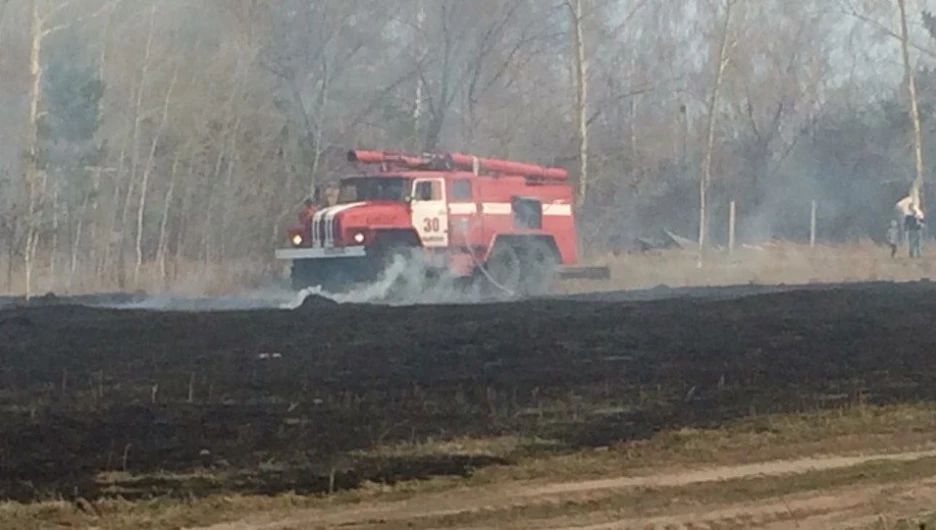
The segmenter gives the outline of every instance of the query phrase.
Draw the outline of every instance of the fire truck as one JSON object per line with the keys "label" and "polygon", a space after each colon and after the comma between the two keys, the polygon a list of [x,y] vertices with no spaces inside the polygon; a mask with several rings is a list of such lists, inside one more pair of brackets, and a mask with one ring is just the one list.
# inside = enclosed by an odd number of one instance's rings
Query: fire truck
{"label": "fire truck", "polygon": [[340,292],[358,284],[377,281],[395,259],[412,260],[416,257],[429,278],[447,275],[471,285],[482,285],[484,292],[504,299],[547,294],[555,278],[608,278],[607,267],[578,267],[573,196],[566,169],[455,153],[412,154],[370,150],[352,150],[347,153],[347,161],[355,166],[354,173],[340,180],[335,204],[321,208],[287,231],[290,247],[275,250],[277,260],[291,260],[291,280],[295,290],[318,285],[330,292]]}

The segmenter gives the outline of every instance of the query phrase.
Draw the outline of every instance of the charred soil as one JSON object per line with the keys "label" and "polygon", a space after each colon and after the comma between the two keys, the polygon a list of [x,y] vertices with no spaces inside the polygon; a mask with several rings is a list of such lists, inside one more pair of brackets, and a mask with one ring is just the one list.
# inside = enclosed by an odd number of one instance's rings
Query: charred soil
{"label": "charred soil", "polygon": [[355,452],[388,443],[513,434],[555,440],[560,449],[603,446],[650,436],[661,429],[711,426],[753,414],[809,410],[859,401],[879,403],[931,400],[936,396],[935,326],[936,285],[925,282],[909,284],[865,284],[728,297],[671,298],[653,301],[589,300],[546,300],[504,304],[395,307],[331,304],[316,300],[293,310],[174,312],[105,309],[62,303],[10,308],[0,314],[0,497],[27,500],[59,496],[92,498],[116,494],[131,498],[152,495],[198,496],[227,491],[251,493],[318,492],[356,487],[365,481],[388,482],[438,475],[467,475],[473,469],[510,460],[462,455],[374,457]]}

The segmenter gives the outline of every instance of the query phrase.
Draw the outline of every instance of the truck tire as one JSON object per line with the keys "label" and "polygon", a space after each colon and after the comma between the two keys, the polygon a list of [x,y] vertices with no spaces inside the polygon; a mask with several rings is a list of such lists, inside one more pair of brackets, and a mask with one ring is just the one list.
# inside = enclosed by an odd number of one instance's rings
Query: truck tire
{"label": "truck tire", "polygon": [[350,289],[354,283],[353,277],[347,271],[349,265],[339,266],[334,261],[317,259],[298,259],[293,261],[291,273],[291,283],[293,290],[300,291],[307,288],[318,287],[325,292],[333,294],[340,294]]}
{"label": "truck tire", "polygon": [[521,293],[523,285],[522,263],[519,254],[513,245],[499,241],[493,249],[485,264],[485,269],[488,275],[486,294],[498,299],[509,299],[518,297]]}
{"label": "truck tire", "polygon": [[319,284],[318,274],[316,274],[316,264],[313,260],[297,259],[292,262],[290,279],[293,290],[299,291],[309,287],[315,286]]}
{"label": "truck tire", "polygon": [[539,239],[534,239],[525,244],[520,257],[523,274],[521,291],[525,296],[540,296],[549,294],[560,261],[555,248],[546,241]]}

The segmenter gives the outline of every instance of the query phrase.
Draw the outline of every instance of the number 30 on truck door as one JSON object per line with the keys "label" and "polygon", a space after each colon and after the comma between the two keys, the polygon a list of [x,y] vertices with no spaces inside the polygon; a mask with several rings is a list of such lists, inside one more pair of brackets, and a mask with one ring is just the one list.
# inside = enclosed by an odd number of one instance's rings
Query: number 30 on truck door
{"label": "number 30 on truck door", "polygon": [[440,229],[440,222],[438,217],[431,218],[426,217],[428,218],[424,218],[424,232],[438,232]]}

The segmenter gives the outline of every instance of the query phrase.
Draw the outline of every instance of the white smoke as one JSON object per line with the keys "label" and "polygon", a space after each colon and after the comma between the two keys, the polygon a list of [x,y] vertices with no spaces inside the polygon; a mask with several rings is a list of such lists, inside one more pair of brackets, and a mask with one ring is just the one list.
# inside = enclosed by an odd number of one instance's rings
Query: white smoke
{"label": "white smoke", "polygon": [[445,274],[427,280],[428,265],[424,254],[419,248],[406,255],[398,255],[378,277],[376,281],[360,285],[344,292],[329,292],[321,286],[313,286],[297,291],[282,287],[272,286],[247,293],[229,296],[192,298],[176,294],[165,293],[148,296],[141,300],[128,303],[100,305],[108,308],[174,311],[223,311],[265,309],[277,309],[292,310],[300,307],[311,296],[322,297],[341,304],[377,304],[394,306],[424,304],[479,303],[485,301],[479,286]]}
{"label": "white smoke", "polygon": [[267,288],[236,295],[212,297],[188,297],[176,294],[163,293],[147,296],[141,300],[132,302],[115,304],[98,304],[102,307],[118,309],[131,309],[177,311],[229,311],[274,308],[294,301],[297,293],[289,290],[273,288]]}
{"label": "white smoke", "polygon": [[375,282],[341,293],[331,293],[318,286],[303,289],[296,294],[295,298],[280,305],[280,309],[296,309],[310,296],[321,296],[341,304],[351,303],[356,304],[371,303],[397,306],[404,305],[451,303],[478,303],[482,301],[479,287],[459,285],[459,280],[454,277],[446,275],[427,281],[427,265],[422,252],[417,250],[406,256],[397,255]]}

